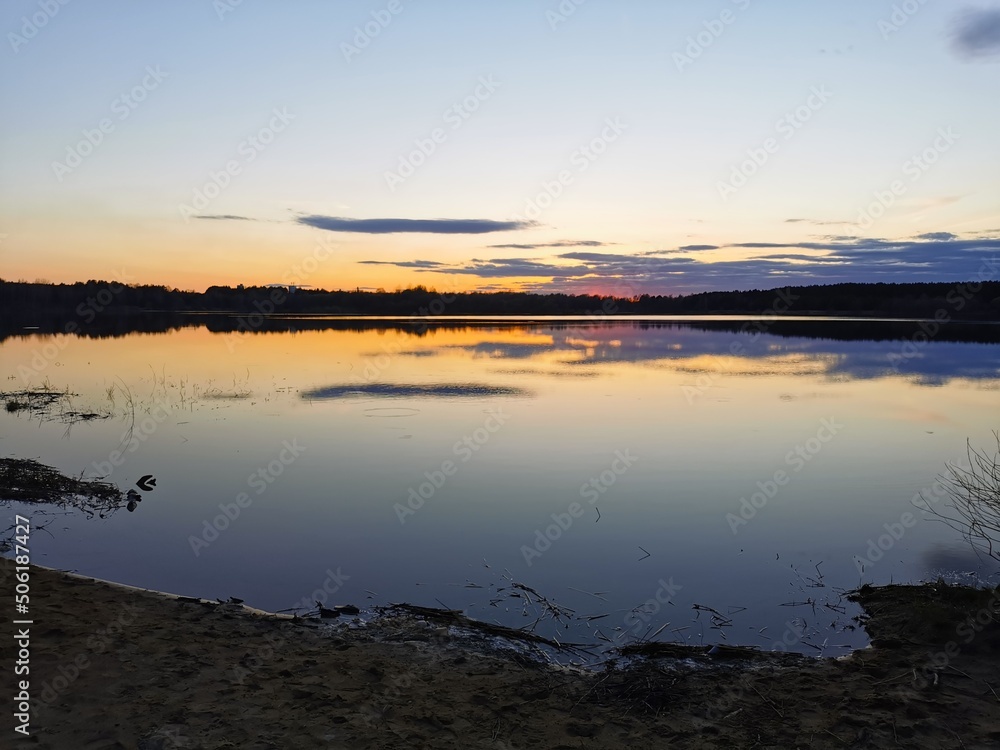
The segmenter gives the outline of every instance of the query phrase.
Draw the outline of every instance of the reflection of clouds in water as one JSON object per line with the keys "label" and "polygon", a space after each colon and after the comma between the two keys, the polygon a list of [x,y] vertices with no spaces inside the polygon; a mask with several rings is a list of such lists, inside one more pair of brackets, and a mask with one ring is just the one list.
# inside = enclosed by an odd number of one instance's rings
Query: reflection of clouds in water
{"label": "reflection of clouds in water", "polygon": [[489,341],[484,341],[469,345],[447,345],[436,349],[420,350],[411,350],[400,352],[400,356],[423,357],[439,356],[450,350],[456,350],[469,353],[476,357],[503,359],[524,359],[533,357],[554,349],[551,343],[520,343]]}
{"label": "reflection of clouds in water", "polygon": [[323,387],[302,392],[301,397],[306,400],[328,400],[363,397],[390,398],[484,398],[500,396],[530,396],[530,392],[521,388],[480,384],[430,384],[426,385],[406,384],[352,384]]}
{"label": "reflection of clouds in water", "polygon": [[551,344],[518,343],[514,344],[501,342],[481,342],[471,346],[459,347],[477,357],[482,357],[500,359],[527,359],[552,350]]}
{"label": "reflection of clouds in water", "polygon": [[499,369],[493,370],[493,373],[507,375],[538,375],[554,377],[571,378],[592,378],[597,377],[601,374],[593,370],[584,370],[580,369],[568,370],[549,370],[526,368],[520,368],[518,369]]}
{"label": "reflection of clouds in water", "polygon": [[803,354],[783,354],[779,356],[762,356],[758,358],[723,355],[697,355],[679,359],[662,360],[648,365],[654,368],[699,375],[703,374],[737,376],[774,375],[822,375],[829,371],[829,360],[835,359],[832,355],[818,356],[811,356]]}
{"label": "reflection of clouds in water", "polygon": [[[410,417],[419,414],[421,410],[412,408],[398,407],[382,407],[378,408],[369,408],[362,411],[366,417],[389,418]],[[402,427],[393,429],[406,429]]]}
{"label": "reflection of clouds in water", "polygon": [[[895,328],[869,322],[866,335],[858,334],[859,323],[850,322],[850,332],[842,334],[842,338],[775,335],[679,323],[626,323],[592,326],[546,328],[552,343],[487,341],[447,348],[496,359],[530,359],[554,352],[574,355],[561,360],[562,365],[582,366],[609,363],[646,363],[696,373],[712,372],[733,375],[817,374],[841,381],[904,377],[921,386],[941,386],[956,378],[986,381],[1000,379],[1000,346],[989,343],[954,341],[932,341],[913,351]],[[831,333],[829,324],[823,325],[816,334]],[[522,370],[551,375],[557,372]]]}

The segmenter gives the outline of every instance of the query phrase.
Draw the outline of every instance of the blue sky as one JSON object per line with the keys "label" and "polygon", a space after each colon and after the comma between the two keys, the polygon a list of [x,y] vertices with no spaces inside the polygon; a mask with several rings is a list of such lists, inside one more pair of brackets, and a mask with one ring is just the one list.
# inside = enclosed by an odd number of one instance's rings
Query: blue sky
{"label": "blue sky", "polygon": [[5,277],[67,281],[122,273],[133,281],[199,289],[215,283],[277,282],[310,257],[308,283],[327,288],[409,286],[666,293],[832,281],[905,281],[995,278],[1000,235],[1000,140],[996,136],[1000,81],[1000,3],[848,1],[836,3],[745,0],[689,3],[644,1],[288,2],[191,0],[173,3],[39,0],[4,4],[1,86],[8,105],[0,132],[0,243]]}

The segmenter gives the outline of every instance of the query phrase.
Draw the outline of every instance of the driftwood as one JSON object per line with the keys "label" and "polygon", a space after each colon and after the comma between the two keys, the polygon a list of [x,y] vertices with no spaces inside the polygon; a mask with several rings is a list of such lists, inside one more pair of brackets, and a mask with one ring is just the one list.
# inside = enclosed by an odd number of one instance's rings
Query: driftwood
{"label": "driftwood", "polygon": [[[67,477],[54,468],[31,459],[0,458],[0,507],[14,501],[39,506],[53,506],[60,509],[74,508],[91,516],[107,517],[126,505],[127,498],[115,485],[95,479]],[[46,523],[40,519],[53,514],[45,507],[32,510],[32,524],[36,530],[45,528],[56,519],[50,518]],[[12,525],[0,531],[0,551],[11,550],[16,526]]]}
{"label": "driftwood", "polygon": [[74,507],[89,513],[98,513],[115,509],[123,504],[125,496],[114,484],[90,478],[74,478],[63,475],[56,469],[31,459],[0,458],[0,501],[13,501],[30,503],[53,504],[62,507]]}
{"label": "driftwood", "polygon": [[557,650],[572,651],[589,648],[591,644],[561,643],[529,631],[471,619],[458,610],[433,608],[399,602],[380,609],[383,614],[392,615],[404,614],[419,617],[444,625],[457,627],[492,637],[496,637],[539,645],[544,645]]}

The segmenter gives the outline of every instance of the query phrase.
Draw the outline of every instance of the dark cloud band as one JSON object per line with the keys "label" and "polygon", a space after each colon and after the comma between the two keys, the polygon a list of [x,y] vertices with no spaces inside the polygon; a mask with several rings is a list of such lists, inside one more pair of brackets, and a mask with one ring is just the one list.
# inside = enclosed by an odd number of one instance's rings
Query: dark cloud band
{"label": "dark cloud band", "polygon": [[761,255],[750,259],[704,261],[694,257],[679,257],[669,250],[635,255],[580,251],[565,252],[552,259],[515,258],[473,259],[464,263],[431,265],[428,261],[394,262],[390,265],[414,268],[418,271],[468,275],[486,279],[540,279],[532,288],[538,291],[589,291],[597,285],[620,284],[637,293],[670,293],[711,290],[769,288],[779,285],[854,282],[881,282],[958,281],[1000,277],[1000,239],[988,238],[961,239],[947,232],[931,232],[914,239],[893,241],[879,238],[837,238],[829,241],[796,243],[748,242],[730,246],[763,251]]}
{"label": "dark cloud band", "polygon": [[483,219],[403,219],[395,218],[355,219],[317,215],[297,217],[296,221],[301,224],[329,231],[371,234],[416,233],[447,234],[481,234],[519,230],[534,227],[534,222],[516,221],[498,221]]}

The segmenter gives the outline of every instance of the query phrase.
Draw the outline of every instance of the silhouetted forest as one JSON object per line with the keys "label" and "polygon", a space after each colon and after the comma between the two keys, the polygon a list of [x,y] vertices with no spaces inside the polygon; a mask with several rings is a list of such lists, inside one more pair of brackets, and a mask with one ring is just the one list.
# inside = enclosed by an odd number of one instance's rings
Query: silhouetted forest
{"label": "silhouetted forest", "polygon": [[271,315],[334,315],[357,314],[412,316],[441,315],[684,315],[739,314],[832,315],[858,317],[921,318],[945,320],[1000,321],[1000,282],[885,284],[838,284],[682,295],[643,295],[627,299],[592,295],[540,294],[505,292],[448,294],[421,287],[389,292],[214,286],[201,293],[154,285],[129,285],[97,280],[67,284],[15,282],[0,280],[0,312],[8,322],[33,326],[32,320],[62,318],[84,328],[98,317],[120,316],[149,311],[165,313],[222,312]]}

